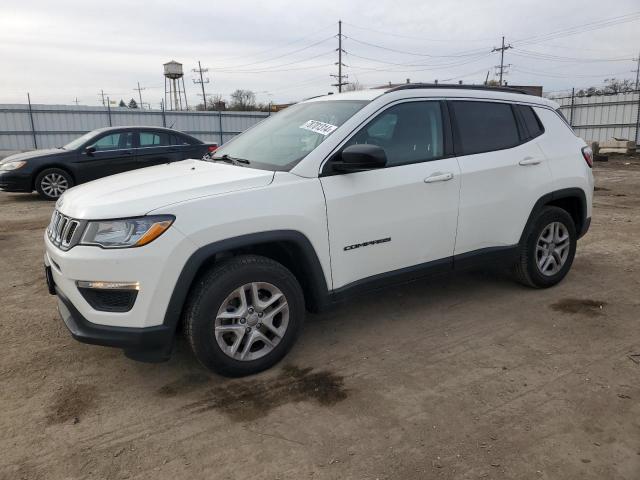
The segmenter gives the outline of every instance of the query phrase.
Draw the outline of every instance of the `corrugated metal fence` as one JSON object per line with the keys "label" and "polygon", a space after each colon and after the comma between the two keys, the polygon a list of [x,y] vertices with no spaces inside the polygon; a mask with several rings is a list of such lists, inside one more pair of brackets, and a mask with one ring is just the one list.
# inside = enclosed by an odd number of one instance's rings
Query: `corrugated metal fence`
{"label": "corrugated metal fence", "polygon": [[233,112],[223,111],[201,112],[189,111],[135,110],[117,107],[113,108],[101,107],[10,104],[0,104],[0,150],[27,150],[36,148],[47,148],[60,146],[93,129],[110,126],[164,126],[176,129],[192,135],[206,142],[214,142],[221,144],[269,115],[265,112]]}
{"label": "corrugated metal fence", "polygon": [[610,95],[594,95],[586,97],[569,96],[552,99],[561,105],[561,111],[569,121],[578,135],[588,142],[597,141],[602,142],[615,137],[630,140],[634,140],[638,143],[639,96],[640,91]]}

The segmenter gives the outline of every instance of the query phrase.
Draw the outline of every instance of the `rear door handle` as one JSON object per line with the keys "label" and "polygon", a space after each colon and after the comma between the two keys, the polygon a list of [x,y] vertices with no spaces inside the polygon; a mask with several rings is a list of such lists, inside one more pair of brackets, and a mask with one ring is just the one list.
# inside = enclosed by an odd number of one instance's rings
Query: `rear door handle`
{"label": "rear door handle", "polygon": [[541,164],[542,160],[534,158],[535,157],[526,157],[520,161],[519,165],[523,166],[536,165]]}
{"label": "rear door handle", "polygon": [[448,181],[454,178],[454,174],[450,172],[444,173],[437,172],[439,173],[435,173],[424,179],[425,184],[426,183],[431,183]]}

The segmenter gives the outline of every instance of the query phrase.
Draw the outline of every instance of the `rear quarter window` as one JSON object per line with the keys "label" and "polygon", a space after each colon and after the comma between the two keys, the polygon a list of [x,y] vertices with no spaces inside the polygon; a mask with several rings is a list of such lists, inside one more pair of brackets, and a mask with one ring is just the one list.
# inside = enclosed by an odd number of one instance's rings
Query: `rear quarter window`
{"label": "rear quarter window", "polygon": [[452,101],[451,104],[456,125],[458,147],[463,155],[467,155],[511,148],[521,143],[516,119],[511,105],[507,103],[472,101]]}
{"label": "rear quarter window", "polygon": [[540,120],[534,111],[532,107],[523,105],[518,107],[522,116],[523,121],[528,134],[528,139],[536,138],[544,133],[544,128]]}

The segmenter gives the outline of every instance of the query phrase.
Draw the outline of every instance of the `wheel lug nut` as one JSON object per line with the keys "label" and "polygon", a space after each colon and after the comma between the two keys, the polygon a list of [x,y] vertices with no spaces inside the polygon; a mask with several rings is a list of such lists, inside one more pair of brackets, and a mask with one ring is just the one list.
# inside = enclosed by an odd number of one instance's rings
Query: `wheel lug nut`
{"label": "wheel lug nut", "polygon": [[248,313],[253,313],[254,311],[255,310],[251,307],[249,307],[248,311],[250,312]]}
{"label": "wheel lug nut", "polygon": [[246,327],[246,331],[247,333],[251,332],[251,327]]}
{"label": "wheel lug nut", "polygon": [[246,319],[245,318],[241,318],[240,321],[241,325],[242,324],[246,323]]}
{"label": "wheel lug nut", "polygon": [[260,324],[259,322],[256,326],[256,328],[261,328],[262,326],[261,322]]}
{"label": "wheel lug nut", "polygon": [[260,311],[258,314],[259,317],[262,317],[263,315],[262,311],[261,313]]}

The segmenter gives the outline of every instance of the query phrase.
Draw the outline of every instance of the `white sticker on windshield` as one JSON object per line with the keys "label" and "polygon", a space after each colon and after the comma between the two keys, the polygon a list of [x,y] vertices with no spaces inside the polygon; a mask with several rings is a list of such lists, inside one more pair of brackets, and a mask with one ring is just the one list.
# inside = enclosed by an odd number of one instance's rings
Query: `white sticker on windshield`
{"label": "white sticker on windshield", "polygon": [[322,122],[314,120],[310,120],[305,123],[299,127],[325,136],[328,135],[338,128],[337,126]]}

